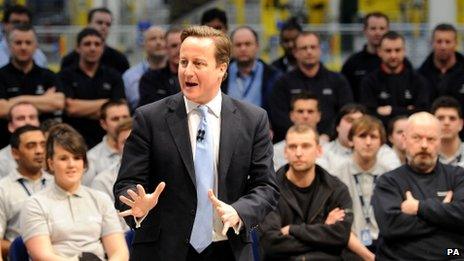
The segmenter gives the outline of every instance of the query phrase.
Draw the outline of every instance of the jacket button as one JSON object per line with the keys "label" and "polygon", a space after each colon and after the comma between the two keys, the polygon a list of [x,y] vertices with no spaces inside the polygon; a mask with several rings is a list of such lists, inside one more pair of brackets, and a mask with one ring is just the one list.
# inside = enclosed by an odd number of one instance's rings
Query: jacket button
{"label": "jacket button", "polygon": [[195,211],[196,213],[195,209],[193,209],[189,212],[191,212],[191,215],[195,216]]}

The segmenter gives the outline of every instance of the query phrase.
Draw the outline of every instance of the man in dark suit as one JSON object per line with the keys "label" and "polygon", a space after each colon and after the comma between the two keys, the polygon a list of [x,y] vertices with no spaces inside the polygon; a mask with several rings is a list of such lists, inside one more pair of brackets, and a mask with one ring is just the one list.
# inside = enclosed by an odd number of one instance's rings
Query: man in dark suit
{"label": "man in dark suit", "polygon": [[[114,196],[124,202],[115,204],[130,226],[136,228],[131,258],[135,260],[252,260],[250,232],[276,206],[279,195],[272,164],[272,147],[267,116],[264,110],[228,97],[220,92],[220,85],[226,74],[230,53],[230,40],[225,34],[206,26],[194,26],[183,30],[178,75],[182,92],[154,103],[138,108],[135,113],[133,130],[125,145],[120,172],[114,187]],[[145,189],[151,193],[156,186],[155,192],[146,195]]]}

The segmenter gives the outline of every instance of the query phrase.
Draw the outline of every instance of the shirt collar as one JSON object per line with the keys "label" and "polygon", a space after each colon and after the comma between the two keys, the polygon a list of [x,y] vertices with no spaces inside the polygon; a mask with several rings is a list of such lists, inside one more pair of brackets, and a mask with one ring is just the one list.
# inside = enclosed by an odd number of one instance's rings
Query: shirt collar
{"label": "shirt collar", "polygon": [[52,189],[53,189],[56,195],[60,198],[66,198],[70,196],[81,197],[83,197],[84,190],[82,185],[80,185],[78,189],[73,193],[71,193],[63,189],[56,184],[56,182],[55,182]]}
{"label": "shirt collar", "polygon": [[[211,113],[218,118],[220,117],[222,101],[222,94],[220,90],[219,89],[216,95],[212,100],[205,104],[208,108]],[[183,96],[186,107],[186,111],[188,115],[192,110],[193,110],[197,108],[200,104],[194,102],[189,100],[184,96]]]}
{"label": "shirt collar", "polygon": [[[463,154],[463,150],[464,148],[463,143],[460,143],[459,147],[455,154],[452,156],[448,158],[445,156],[441,154],[439,154],[439,157],[442,162],[446,164],[458,163],[464,159],[461,159],[457,160],[459,156]],[[456,161],[458,162],[455,162]]]}
{"label": "shirt collar", "polygon": [[340,152],[341,154],[346,155],[351,155],[353,151],[352,150],[351,148],[347,148],[343,146],[340,142],[338,138],[335,140],[335,144],[336,150]]}
{"label": "shirt collar", "polygon": [[104,152],[107,156],[112,157],[116,155],[119,155],[117,151],[112,148],[108,145],[108,135],[105,135],[102,140],[103,142],[103,144]]}
{"label": "shirt collar", "polygon": [[[259,60],[255,59],[254,64],[251,70],[249,75],[247,75],[245,76],[248,77],[255,75],[258,69]],[[238,69],[238,66],[237,68],[236,77],[240,78],[244,78],[242,77],[246,75],[244,75],[242,75]],[[235,63],[234,61],[235,65],[236,67],[237,65],[236,61]]]}
{"label": "shirt collar", "polygon": [[383,174],[378,171],[380,169],[378,165],[378,161],[376,159],[376,163],[372,166],[372,168],[368,170],[364,170],[362,169],[357,165],[352,157],[350,157],[349,160],[350,164],[349,165],[349,173],[350,173],[354,176],[360,174],[367,174],[371,176],[377,176],[381,174]]}
{"label": "shirt collar", "polygon": [[[26,180],[30,181],[31,179],[20,174],[18,170],[15,168],[9,173],[10,177],[13,181]],[[41,171],[42,174],[40,178],[41,181],[46,180],[48,181],[51,177],[50,175],[46,173],[42,170]]]}

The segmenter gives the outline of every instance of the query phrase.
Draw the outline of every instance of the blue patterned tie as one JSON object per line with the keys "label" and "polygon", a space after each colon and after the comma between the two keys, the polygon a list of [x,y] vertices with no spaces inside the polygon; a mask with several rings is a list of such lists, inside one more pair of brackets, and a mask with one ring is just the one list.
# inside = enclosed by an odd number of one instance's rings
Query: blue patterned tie
{"label": "blue patterned tie", "polygon": [[200,253],[211,244],[212,240],[213,222],[213,213],[212,204],[209,199],[207,194],[209,189],[213,189],[214,174],[212,133],[210,128],[208,128],[207,116],[208,112],[208,107],[201,105],[196,109],[200,112],[201,120],[198,128],[196,144],[195,160],[194,161],[196,182],[197,202],[196,214],[191,234],[190,243],[197,252]]}

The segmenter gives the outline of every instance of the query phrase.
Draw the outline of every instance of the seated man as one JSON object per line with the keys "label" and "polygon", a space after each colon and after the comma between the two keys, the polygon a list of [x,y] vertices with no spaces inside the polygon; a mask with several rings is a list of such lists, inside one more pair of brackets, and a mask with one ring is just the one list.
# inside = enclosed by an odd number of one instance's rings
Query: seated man
{"label": "seated man", "polygon": [[379,160],[378,153],[381,147],[386,142],[386,137],[385,130],[380,120],[371,116],[365,115],[354,121],[348,135],[348,139],[353,145],[353,151],[352,156],[348,158],[332,170],[331,174],[336,176],[347,185],[351,197],[353,201],[353,211],[354,217],[352,230],[362,243],[372,251],[375,252],[378,235],[378,227],[372,211],[371,203],[371,199],[377,178],[384,173],[393,169],[392,165]]}
{"label": "seated man", "polygon": [[400,115],[409,115],[415,112],[427,109],[429,104],[430,96],[430,88],[424,78],[418,73],[414,69],[406,57],[406,43],[404,37],[396,32],[390,31],[382,36],[378,50],[378,54],[381,59],[380,67],[365,76],[361,83],[360,103],[365,105],[369,109],[370,113],[381,119],[386,126],[389,120],[394,117]]}
{"label": "seated man", "polygon": [[128,104],[123,100],[111,101],[111,100],[102,105],[100,112],[100,125],[106,132],[106,134],[101,142],[91,149],[89,150],[87,154],[89,162],[89,170],[85,173],[83,183],[85,185],[90,185],[93,179],[96,175],[119,162],[120,160],[120,154],[118,153],[117,142],[116,129],[119,123],[124,120],[130,118],[130,114]]}
{"label": "seated man", "polygon": [[[100,173],[95,177],[91,184],[92,188],[99,190],[109,195],[113,202],[115,201],[113,191],[113,187],[117,177],[121,163],[120,158],[117,162]],[[124,146],[126,140],[130,134],[132,129],[132,119],[129,118],[124,120],[118,124],[115,130],[116,140],[116,144],[117,150],[119,155],[122,155]]]}
{"label": "seated man", "polygon": [[[295,95],[292,99],[291,104],[290,119],[294,125],[306,124],[315,129],[321,118],[321,113],[319,107],[319,102],[317,96],[308,92],[303,92]],[[273,156],[274,167],[276,171],[281,167],[287,163],[284,153],[285,147],[285,140],[284,140],[274,144],[274,158]],[[326,134],[319,135],[319,142],[327,142],[329,138]]]}
{"label": "seated man", "polygon": [[388,126],[387,131],[388,141],[390,142],[391,146],[391,147],[396,154],[401,163],[402,164],[406,163],[406,159],[404,141],[402,136],[406,127],[408,117],[405,115],[401,115],[395,117],[390,120]]}
{"label": "seated man", "polygon": [[33,194],[43,189],[52,182],[52,176],[43,172],[42,167],[45,161],[45,137],[39,127],[27,125],[15,130],[11,138],[11,145],[13,156],[17,163],[18,167],[10,172],[8,176],[0,180],[0,233],[2,253],[8,255],[10,244],[15,238],[19,236],[19,214],[24,202]]}
{"label": "seated man", "polygon": [[318,135],[316,131],[307,125],[295,125],[288,130],[286,137],[285,155],[289,163],[276,172],[281,194],[277,208],[266,217],[262,225],[262,244],[265,259],[270,260],[310,260],[314,259],[321,260],[338,260],[348,243],[353,217],[351,211],[352,203],[347,187],[337,178],[332,176],[323,169],[315,164],[315,159],[323,152],[318,142]]}
{"label": "seated man", "polygon": [[[39,126],[39,113],[36,107],[29,103],[25,102],[21,102],[13,105],[10,109],[7,116],[8,120],[8,132],[13,133],[16,129],[25,125]],[[9,145],[0,150],[0,177],[6,176],[13,170],[17,168],[17,164],[13,157],[12,153],[12,149],[10,145]]]}
{"label": "seated man", "polygon": [[79,63],[75,65],[62,70],[59,74],[61,80],[63,84],[63,88],[66,98],[66,102],[65,115],[63,115],[63,122],[68,123],[80,133],[84,138],[89,148],[91,148],[100,142],[104,135],[104,130],[100,127],[99,120],[100,109],[103,104],[110,100],[117,100],[125,98],[123,81],[117,71],[105,65],[102,61],[102,57],[104,45],[104,39],[99,32],[91,28],[84,28],[77,36],[77,48]]}
{"label": "seated man", "polygon": [[[323,156],[317,159],[317,164],[326,169],[329,173],[333,173],[333,169],[337,167],[341,163],[342,163],[347,159],[351,158],[353,151],[352,144],[348,137],[353,121],[361,117],[367,113],[366,108],[360,104],[353,103],[344,105],[338,113],[334,121],[336,126],[335,130],[337,135],[335,139],[330,142],[323,145]],[[385,144],[380,147],[378,154],[378,160],[386,165],[390,165],[394,168],[400,165],[400,161],[392,149]]]}
{"label": "seated man", "polygon": [[441,123],[441,144],[439,152],[439,159],[441,163],[454,165],[463,166],[464,162],[463,155],[464,157],[464,146],[460,137],[459,134],[463,127],[463,121],[461,107],[460,103],[454,98],[450,96],[443,96],[436,99],[432,105],[431,112]]}
{"label": "seated man", "polygon": [[372,201],[375,215],[380,231],[380,240],[377,253],[377,260],[448,260],[453,256],[446,256],[448,249],[459,249],[461,257],[464,239],[464,170],[460,167],[443,164],[437,160],[440,146],[440,122],[431,114],[424,112],[419,112],[409,117],[404,137],[406,148],[407,164],[385,174],[378,178]]}

